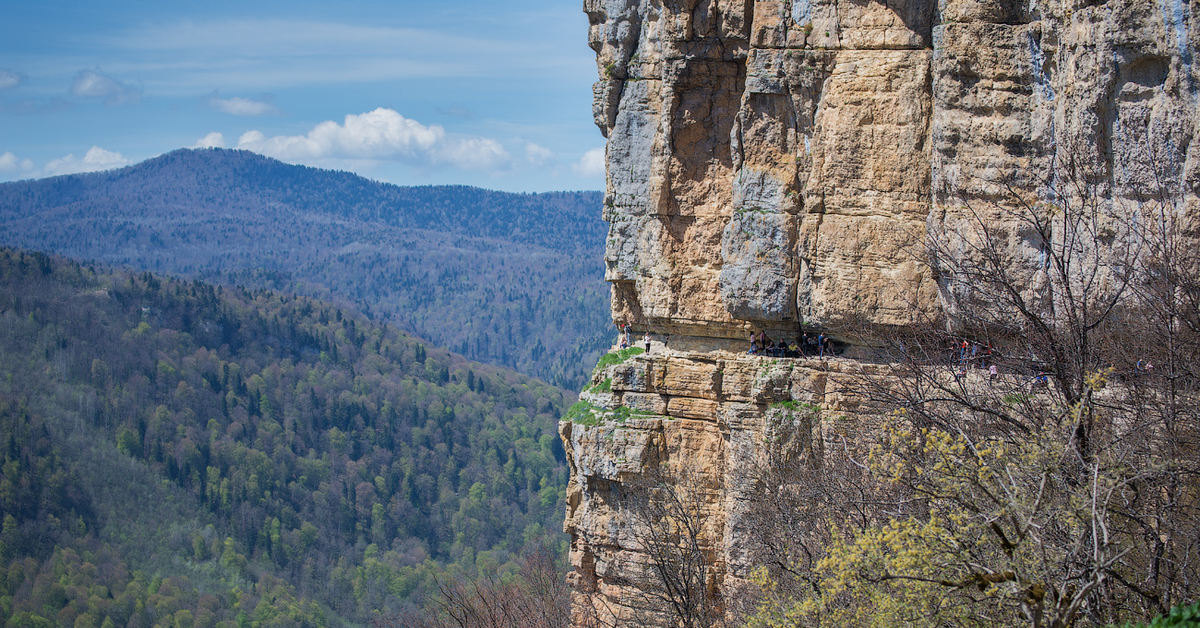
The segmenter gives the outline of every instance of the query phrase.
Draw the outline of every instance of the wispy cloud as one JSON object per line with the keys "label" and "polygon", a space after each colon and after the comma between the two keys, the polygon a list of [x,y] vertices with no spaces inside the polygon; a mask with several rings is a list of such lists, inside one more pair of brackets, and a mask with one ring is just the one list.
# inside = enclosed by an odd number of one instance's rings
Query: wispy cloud
{"label": "wispy cloud", "polygon": [[238,97],[226,98],[212,97],[208,103],[216,110],[232,115],[241,116],[259,116],[278,112],[277,108],[269,102]]}
{"label": "wispy cloud", "polygon": [[452,49],[481,52],[500,43],[503,47],[498,53],[530,46],[522,43],[507,43],[427,29],[361,25],[321,21],[281,19],[232,19],[205,21],[183,21],[167,24],[155,24],[108,38],[105,43],[116,48],[168,51],[231,49],[245,56],[275,56],[296,55],[307,56],[332,51],[336,53],[357,52],[392,52],[405,49]]}
{"label": "wispy cloud", "polygon": [[526,142],[525,149],[526,158],[532,165],[542,165],[550,161],[553,155],[552,151],[532,142]]}
{"label": "wispy cloud", "polygon": [[28,159],[22,159],[10,152],[5,152],[0,155],[0,174],[26,174],[31,173],[34,169],[34,165],[32,161]]}
{"label": "wispy cloud", "polygon": [[77,97],[99,99],[110,105],[134,102],[140,99],[141,90],[100,72],[96,70],[81,70],[76,75],[72,83],[70,92]]}
{"label": "wispy cloud", "polygon": [[451,136],[439,125],[424,125],[391,109],[379,108],[367,113],[347,115],[342,124],[332,121],[321,122],[305,135],[268,137],[257,130],[245,133],[238,139],[238,147],[286,161],[319,165],[326,160],[336,159],[401,161],[413,164],[444,164],[468,170],[499,170],[511,163],[511,157],[499,142],[488,138]]}
{"label": "wispy cloud", "polygon": [[22,75],[13,71],[4,69],[0,69],[0,90],[6,90],[16,87],[22,83],[23,79]]}
{"label": "wispy cloud", "polygon": [[385,82],[415,78],[480,78],[511,72],[517,67],[527,76],[574,75],[578,68],[549,42],[496,29],[493,35],[473,36],[440,29],[381,26],[288,19],[229,19],[221,20],[152,23],[98,37],[91,42],[119,60],[105,66],[128,75],[142,76],[155,92],[193,90],[199,87],[224,90],[277,89],[307,85]]}
{"label": "wispy cloud", "polygon": [[61,158],[52,160],[46,164],[43,170],[45,175],[48,176],[105,170],[122,167],[131,163],[119,153],[105,150],[97,146],[92,146],[82,158],[78,158],[73,154],[69,154]]}
{"label": "wispy cloud", "polygon": [[198,140],[191,148],[221,148],[225,147],[225,142],[223,134],[219,132],[210,132]]}
{"label": "wispy cloud", "polygon": [[586,152],[574,166],[574,170],[580,175],[592,177],[603,177],[605,174],[605,147],[597,147]]}

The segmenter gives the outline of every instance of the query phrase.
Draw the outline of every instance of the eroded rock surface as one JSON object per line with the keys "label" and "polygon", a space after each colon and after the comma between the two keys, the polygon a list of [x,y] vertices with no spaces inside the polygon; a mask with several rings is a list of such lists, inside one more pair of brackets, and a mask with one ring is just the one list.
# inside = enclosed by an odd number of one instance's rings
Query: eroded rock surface
{"label": "eroded rock surface", "polygon": [[[1007,180],[1037,199],[1054,195],[1041,179],[1071,158],[1106,171],[1105,191],[1120,201],[1143,200],[1163,186],[1186,191],[1184,209],[1195,215],[1200,164],[1192,140],[1199,113],[1194,55],[1200,36],[1200,5],[1182,0],[1032,1],[984,0],[710,0],[706,1],[586,0],[591,46],[598,52],[595,121],[609,139],[606,217],[611,225],[606,258],[615,319],[658,332],[733,338],[754,327],[791,331],[802,321],[846,336],[847,328],[885,330],[938,312],[959,295],[936,285],[925,238],[963,220],[963,203],[997,200]],[[1037,258],[1036,246],[1012,253]]]}
{"label": "eroded rock surface", "polygon": [[861,453],[876,435],[871,427],[878,415],[862,400],[857,377],[862,366],[851,360],[779,359],[724,353],[662,352],[640,355],[595,374],[592,387],[580,396],[591,412],[580,422],[562,421],[560,431],[571,467],[565,530],[571,534],[575,625],[673,625],[660,597],[649,591],[655,560],[646,550],[648,529],[662,523],[645,499],[662,482],[675,482],[676,498],[696,508],[700,545],[708,562],[708,588],[728,591],[744,585],[756,565],[746,550],[757,533],[746,504],[763,496],[752,471],[770,460],[762,458],[765,452],[819,466],[826,448],[850,446]]}
{"label": "eroded rock surface", "polygon": [[[595,425],[564,423],[561,429],[573,469],[568,517],[577,607],[628,618],[661,612],[638,591],[636,574],[646,566],[631,520],[630,488],[647,473],[696,465],[707,509],[705,535],[715,589],[735,588],[748,567],[737,548],[740,489],[731,472],[769,440],[795,442],[800,454],[817,460],[829,426],[779,421],[772,404],[807,401],[844,417],[864,435],[872,417],[849,393],[852,374],[870,363],[786,361],[786,368],[734,353],[753,329],[792,339],[804,324],[865,346],[897,327],[956,314],[975,298],[969,282],[957,282],[946,270],[971,254],[970,242],[955,237],[975,220],[986,220],[1004,242],[1000,248],[1032,307],[1053,308],[1057,285],[1046,276],[1043,245],[1004,213],[1014,202],[1052,202],[1061,197],[1067,163],[1086,169],[1106,212],[1116,213],[1167,192],[1184,234],[1200,235],[1200,151],[1193,140],[1200,120],[1200,81],[1194,60],[1200,45],[1200,1],[1184,0],[584,0],[599,72],[593,112],[607,145],[607,278],[612,284],[612,316],[665,343],[668,351],[611,368],[611,390],[584,394],[601,412]],[[1120,238],[1100,245],[1120,249]]]}

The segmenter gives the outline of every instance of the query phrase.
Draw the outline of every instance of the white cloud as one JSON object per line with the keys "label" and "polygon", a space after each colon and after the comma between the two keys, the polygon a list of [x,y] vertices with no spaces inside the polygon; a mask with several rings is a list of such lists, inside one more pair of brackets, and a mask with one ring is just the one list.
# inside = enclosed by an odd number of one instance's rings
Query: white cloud
{"label": "white cloud", "polygon": [[427,126],[408,118],[391,109],[380,108],[367,113],[347,115],[341,125],[331,120],[320,123],[305,135],[268,137],[256,130],[245,133],[238,139],[238,147],[287,161],[310,163],[333,159],[390,160],[414,163],[442,163],[465,169],[494,170],[505,167],[512,159],[497,141],[485,138],[449,136],[440,125]]}
{"label": "white cloud", "polygon": [[126,166],[130,163],[125,157],[118,153],[105,150],[96,146],[92,146],[81,160],[73,154],[69,154],[64,157],[47,162],[43,172],[48,176],[105,170]]}
{"label": "white cloud", "polygon": [[500,169],[511,161],[509,154],[497,141],[485,138],[465,138],[447,140],[430,153],[435,162],[449,163],[463,169],[482,170],[493,170]]}
{"label": "white cloud", "polygon": [[31,172],[34,167],[32,161],[28,159],[21,159],[10,152],[5,152],[0,155],[0,173],[20,172],[25,173]]}
{"label": "white cloud", "polygon": [[76,76],[71,87],[71,93],[76,96],[103,100],[108,105],[139,101],[141,94],[140,90],[94,70],[81,70]]}
{"label": "white cloud", "polygon": [[575,171],[581,175],[592,177],[603,177],[605,173],[605,147],[597,147],[586,152],[574,166]]}
{"label": "white cloud", "polygon": [[553,154],[550,150],[531,142],[527,142],[525,147],[526,157],[529,162],[535,165],[542,165],[549,161]]}
{"label": "white cloud", "polygon": [[16,72],[0,69],[0,90],[3,90],[13,88],[19,85],[22,81],[22,76]]}
{"label": "white cloud", "polygon": [[210,132],[198,140],[191,148],[223,148],[225,145],[224,137],[222,133],[218,132]]}
{"label": "white cloud", "polygon": [[259,116],[277,112],[276,107],[268,102],[261,101],[238,97],[226,98],[215,98],[210,99],[210,106],[217,110],[228,114],[240,116]]}

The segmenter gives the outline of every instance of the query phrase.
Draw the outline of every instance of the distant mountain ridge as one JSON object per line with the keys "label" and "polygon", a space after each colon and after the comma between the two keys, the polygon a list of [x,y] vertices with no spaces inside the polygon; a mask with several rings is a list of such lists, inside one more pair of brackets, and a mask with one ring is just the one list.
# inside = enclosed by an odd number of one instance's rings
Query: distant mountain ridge
{"label": "distant mountain ridge", "polygon": [[176,150],[132,166],[114,170],[0,184],[0,212],[51,208],[69,213],[98,203],[118,213],[135,215],[140,203],[154,200],[161,205],[148,209],[213,210],[217,215],[261,208],[264,201],[306,212],[333,214],[347,219],[382,223],[394,227],[426,229],[475,237],[496,238],[570,252],[601,247],[605,232],[597,212],[603,197],[601,192],[558,192],[518,194],[467,186],[426,186],[404,187],[370,180],[352,173],[289,164],[248,151],[210,148]]}
{"label": "distant mountain ridge", "polygon": [[368,180],[353,174],[291,165],[243,150],[178,150],[120,170],[0,184],[0,243],[143,269],[298,292],[351,304],[474,359],[506,365],[561,385],[577,386],[606,342],[608,323],[602,257],[606,227],[601,218],[601,192],[506,193],[463,186],[402,187]]}

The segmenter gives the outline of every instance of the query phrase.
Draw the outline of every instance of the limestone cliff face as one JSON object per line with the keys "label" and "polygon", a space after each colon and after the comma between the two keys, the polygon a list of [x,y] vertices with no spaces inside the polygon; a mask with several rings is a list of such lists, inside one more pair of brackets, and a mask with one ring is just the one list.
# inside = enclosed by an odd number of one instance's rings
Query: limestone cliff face
{"label": "limestone cliff face", "polygon": [[[564,423],[561,429],[573,470],[566,526],[573,539],[574,584],[579,608],[608,608],[618,616],[640,603],[630,576],[643,564],[621,488],[652,469],[693,462],[702,468],[710,504],[705,531],[717,588],[734,586],[749,567],[737,550],[739,489],[729,475],[741,456],[753,455],[771,426],[772,402],[808,400],[854,420],[870,421],[841,383],[865,365],[849,360],[790,362],[785,376],[760,358],[734,355],[752,328],[794,336],[802,323],[865,342],[891,328],[954,312],[971,291],[936,271],[958,253],[950,246],[931,254],[927,242],[969,219],[962,207],[974,201],[1003,204],[1012,190],[1038,200],[1054,195],[1055,170],[1070,159],[1099,173],[1099,192],[1113,204],[1143,200],[1150,190],[1166,188],[1182,199],[1176,208],[1188,233],[1200,234],[1200,149],[1193,141],[1200,122],[1200,81],[1194,59],[1200,47],[1200,0],[584,0],[599,71],[592,113],[608,140],[606,218],[610,224],[606,257],[614,320],[655,334],[657,357],[634,359],[595,380],[612,379],[612,391],[584,396],[598,408],[641,410],[623,423],[604,418],[598,425]],[[1013,224],[1011,262],[1027,271],[1029,290],[1049,303],[1054,288],[1037,277],[1043,252]],[[827,434],[822,426],[796,425],[797,437],[814,458]]]}
{"label": "limestone cliff face", "polygon": [[607,217],[611,225],[606,259],[614,319],[666,333],[735,338],[752,326],[792,330],[799,320],[835,330],[850,324],[901,325],[942,307],[924,244],[929,223],[957,220],[954,207],[964,200],[996,198],[998,176],[1022,172],[1043,173],[1068,152],[1105,170],[1114,197],[1135,199],[1155,182],[1147,163],[1170,164],[1159,176],[1186,191],[1195,206],[1200,165],[1193,142],[1200,80],[1192,57],[1200,39],[1200,4],[1183,0],[706,0],[586,0],[590,43],[597,53],[600,80],[595,85],[594,119],[608,138]]}
{"label": "limestone cliff face", "polygon": [[[592,380],[599,385],[581,395],[587,413],[583,422],[564,421],[559,425],[571,468],[565,528],[572,536],[570,584],[573,590],[575,626],[674,626],[666,601],[653,589],[655,560],[647,550],[647,528],[656,523],[657,511],[645,501],[654,487],[646,481],[678,481],[676,498],[694,506],[700,527],[699,542],[708,566],[706,586],[711,591],[728,593],[744,585],[757,565],[749,549],[760,531],[754,526],[752,501],[763,497],[753,471],[772,459],[790,459],[809,466],[824,465],[828,449],[864,452],[876,434],[871,427],[879,415],[859,396],[857,384],[863,365],[844,359],[822,361],[760,358],[723,352],[678,352],[655,346],[654,351],[597,372]],[[818,406],[825,410],[819,414],[804,410]]]}

